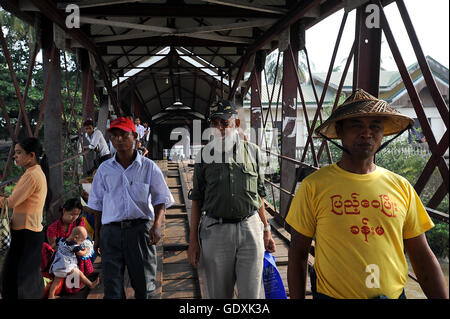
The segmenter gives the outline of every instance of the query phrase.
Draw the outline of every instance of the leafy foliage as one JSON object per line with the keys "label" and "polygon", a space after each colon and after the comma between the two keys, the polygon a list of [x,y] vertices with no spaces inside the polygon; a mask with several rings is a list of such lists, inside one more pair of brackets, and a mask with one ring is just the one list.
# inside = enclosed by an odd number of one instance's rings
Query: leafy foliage
{"label": "leafy foliage", "polygon": [[444,258],[449,256],[449,225],[442,223],[437,223],[434,228],[427,232],[427,239],[430,247],[435,254],[435,255],[439,257]]}
{"label": "leafy foliage", "polygon": [[[19,86],[20,93],[23,99],[30,65],[32,50],[34,46],[33,28],[4,10],[0,9],[0,22],[7,44],[8,51],[10,55],[12,67]],[[71,116],[71,108],[70,99],[73,98],[76,87],[78,88],[75,100],[74,108],[79,127],[81,126],[82,106],[81,79],[76,66],[76,58],[71,54],[67,52],[67,75],[64,60],[64,54],[62,51],[60,56],[61,74],[61,88],[63,111],[63,128],[64,158],[77,151],[76,141],[70,138],[78,135],[77,128]],[[32,75],[25,107],[33,131],[36,126],[44,97],[44,93],[47,79],[43,74],[43,68],[39,54]],[[20,107],[4,50],[0,47],[0,93],[6,107],[13,129],[16,125]],[[0,111],[0,139],[6,140],[10,139],[10,133],[8,129],[6,120]],[[21,175],[22,172],[12,165],[9,178]],[[0,173],[3,172],[7,154],[1,153]],[[19,140],[26,136],[25,126],[22,125],[19,135]],[[43,136],[45,124],[44,119],[40,128],[39,137]],[[66,132],[66,122],[71,121],[70,132]],[[64,172],[69,171],[65,167]],[[66,83],[66,75],[68,80]]]}

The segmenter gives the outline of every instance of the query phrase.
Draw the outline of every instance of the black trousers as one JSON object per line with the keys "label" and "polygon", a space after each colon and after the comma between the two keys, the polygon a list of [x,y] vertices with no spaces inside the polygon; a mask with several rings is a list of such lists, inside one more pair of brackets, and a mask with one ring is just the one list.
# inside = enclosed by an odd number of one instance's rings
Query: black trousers
{"label": "black trousers", "polygon": [[44,287],[43,279],[40,268],[42,247],[44,240],[44,232],[35,232],[26,229],[22,230],[11,230],[11,245],[4,261],[2,279],[2,297],[5,299],[42,299],[43,295]]}
{"label": "black trousers", "polygon": [[124,272],[126,267],[131,281],[131,285],[135,292],[135,299],[151,299],[154,295],[154,291],[156,287],[157,256],[155,245],[149,246],[150,238],[149,239],[150,221],[146,221],[130,227],[122,228],[121,226],[108,224],[102,226],[101,237],[101,247],[104,290],[104,299],[125,299],[124,284]]}

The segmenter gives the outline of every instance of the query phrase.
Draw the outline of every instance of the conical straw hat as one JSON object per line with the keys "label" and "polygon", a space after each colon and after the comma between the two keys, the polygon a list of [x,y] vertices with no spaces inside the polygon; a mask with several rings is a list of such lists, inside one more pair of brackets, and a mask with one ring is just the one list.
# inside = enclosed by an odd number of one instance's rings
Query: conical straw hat
{"label": "conical straw hat", "polygon": [[337,107],[327,120],[315,130],[316,134],[320,133],[331,139],[336,139],[338,138],[335,126],[335,123],[341,120],[350,118],[374,116],[387,118],[384,124],[384,136],[392,135],[400,132],[410,125],[414,123],[413,119],[407,116],[402,114],[390,106],[385,101],[378,99],[361,89],[357,89],[354,93],[345,100],[344,103]]}

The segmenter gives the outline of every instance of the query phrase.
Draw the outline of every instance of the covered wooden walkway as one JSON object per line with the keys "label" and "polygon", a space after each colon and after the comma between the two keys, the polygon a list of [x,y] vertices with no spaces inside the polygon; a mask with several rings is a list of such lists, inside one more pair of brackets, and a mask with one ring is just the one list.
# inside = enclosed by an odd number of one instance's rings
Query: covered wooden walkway
{"label": "covered wooden walkway", "polygon": [[[33,28],[35,43],[30,43],[27,76],[20,81],[11,56],[11,45],[0,24],[0,52],[5,62],[2,70],[9,75],[17,98],[12,106],[4,104],[0,91],[0,108],[10,136],[8,156],[2,171],[0,188],[16,183],[18,176],[11,176],[15,143],[23,136],[42,137],[50,167],[48,187],[52,192],[51,204],[44,217],[48,225],[60,218],[59,208],[67,198],[78,195],[80,191],[79,181],[93,161],[92,153],[79,151],[87,144],[81,123],[91,117],[98,129],[105,133],[109,121],[118,116],[139,117],[151,127],[150,157],[159,162],[177,203],[167,211],[164,223],[164,236],[158,248],[159,265],[157,298],[204,298],[202,279],[187,263],[188,232],[190,203],[186,195],[191,187],[192,167],[186,162],[165,161],[165,151],[171,149],[179,140],[170,138],[173,131],[186,125],[192,136],[201,135],[195,146],[200,147],[206,140],[201,137],[208,125],[209,105],[220,99],[228,99],[243,107],[245,98],[250,101],[248,128],[267,134],[249,136],[270,158],[279,173],[266,177],[266,185],[271,191],[267,198],[274,206],[266,203],[267,211],[278,246],[275,256],[286,285],[286,273],[290,226],[285,221],[291,201],[300,181],[311,172],[324,165],[335,162],[328,143],[317,138],[313,129],[326,118],[324,110],[334,110],[344,96],[342,90],[347,75],[351,73],[352,89],[362,88],[374,96],[380,96],[381,45],[383,33],[385,38],[431,153],[413,187],[422,196],[433,175],[438,175],[439,180],[424,203],[430,216],[448,224],[449,213],[436,210],[449,194],[448,136],[449,114],[448,102],[436,83],[403,0],[362,1],[358,0],[203,0],[133,1],[118,0],[74,1],[76,10],[66,11],[70,3],[64,0],[0,0],[2,8]],[[305,84],[298,73],[300,52],[305,56],[305,74],[312,74],[306,31],[342,9],[342,22],[331,30],[336,36],[325,81],[319,86],[311,82],[314,108],[307,107],[304,94]],[[409,72],[383,9],[394,3],[416,57],[434,108],[441,118],[444,129],[443,136],[436,136],[431,127],[414,81]],[[325,95],[329,94],[330,80],[350,12],[355,13],[354,32],[340,82],[331,105],[324,104]],[[29,112],[30,88],[36,84],[34,76],[39,52],[42,57],[42,100],[39,108]],[[278,54],[274,68],[274,83],[279,83],[277,95],[262,83],[267,77],[266,57],[278,49]],[[371,13],[367,6],[374,4],[378,9],[380,25],[375,29],[365,23]],[[298,122],[306,133],[303,145],[297,145]],[[83,296],[87,298],[103,298],[100,287]],[[267,138],[278,127],[280,135],[273,143],[268,143]],[[80,24],[75,27],[67,23],[70,14],[77,16]],[[268,108],[262,109],[262,93],[270,96]],[[75,70],[68,68],[68,60],[74,62]],[[302,146],[301,154],[296,155],[296,146]],[[125,293],[130,297],[134,294],[129,287]],[[191,122],[199,122],[198,131]],[[77,82],[70,84],[69,75]]]}
{"label": "covered wooden walkway", "polygon": [[[165,161],[157,161],[158,166],[162,169],[169,187],[175,200],[175,204],[167,210],[163,224],[163,236],[157,247],[158,257],[157,286],[154,299],[201,299],[208,298],[204,280],[195,268],[189,265],[187,257],[189,234],[189,223],[191,207],[191,202],[187,196],[188,192],[192,187],[193,161],[181,161],[177,162],[163,160]],[[276,260],[277,267],[281,275],[288,299],[289,293],[287,278],[288,252],[290,235],[274,218],[274,208],[266,201],[267,217],[272,229],[272,235],[277,246],[277,250],[273,254]],[[103,285],[101,284],[93,290],[86,288],[74,296],[64,295],[62,299],[103,299]],[[408,299],[424,299],[425,297],[418,283],[409,277],[406,286],[406,294]],[[125,278],[124,282],[126,298],[130,299],[134,298],[134,292],[131,286],[130,280],[125,270]],[[91,275],[93,279],[98,275],[102,276],[101,265],[101,259],[99,256],[94,264],[95,272]],[[306,299],[312,299],[310,283],[308,275]],[[310,254],[309,261],[310,266],[314,263],[314,257]]]}

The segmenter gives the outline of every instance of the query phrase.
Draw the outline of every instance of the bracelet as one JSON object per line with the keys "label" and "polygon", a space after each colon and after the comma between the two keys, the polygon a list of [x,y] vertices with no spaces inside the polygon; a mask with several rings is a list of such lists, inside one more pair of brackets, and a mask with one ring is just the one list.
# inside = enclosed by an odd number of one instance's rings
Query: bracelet
{"label": "bracelet", "polygon": [[266,224],[268,225],[264,227],[264,232],[272,230],[271,229],[271,228],[270,224]]}

